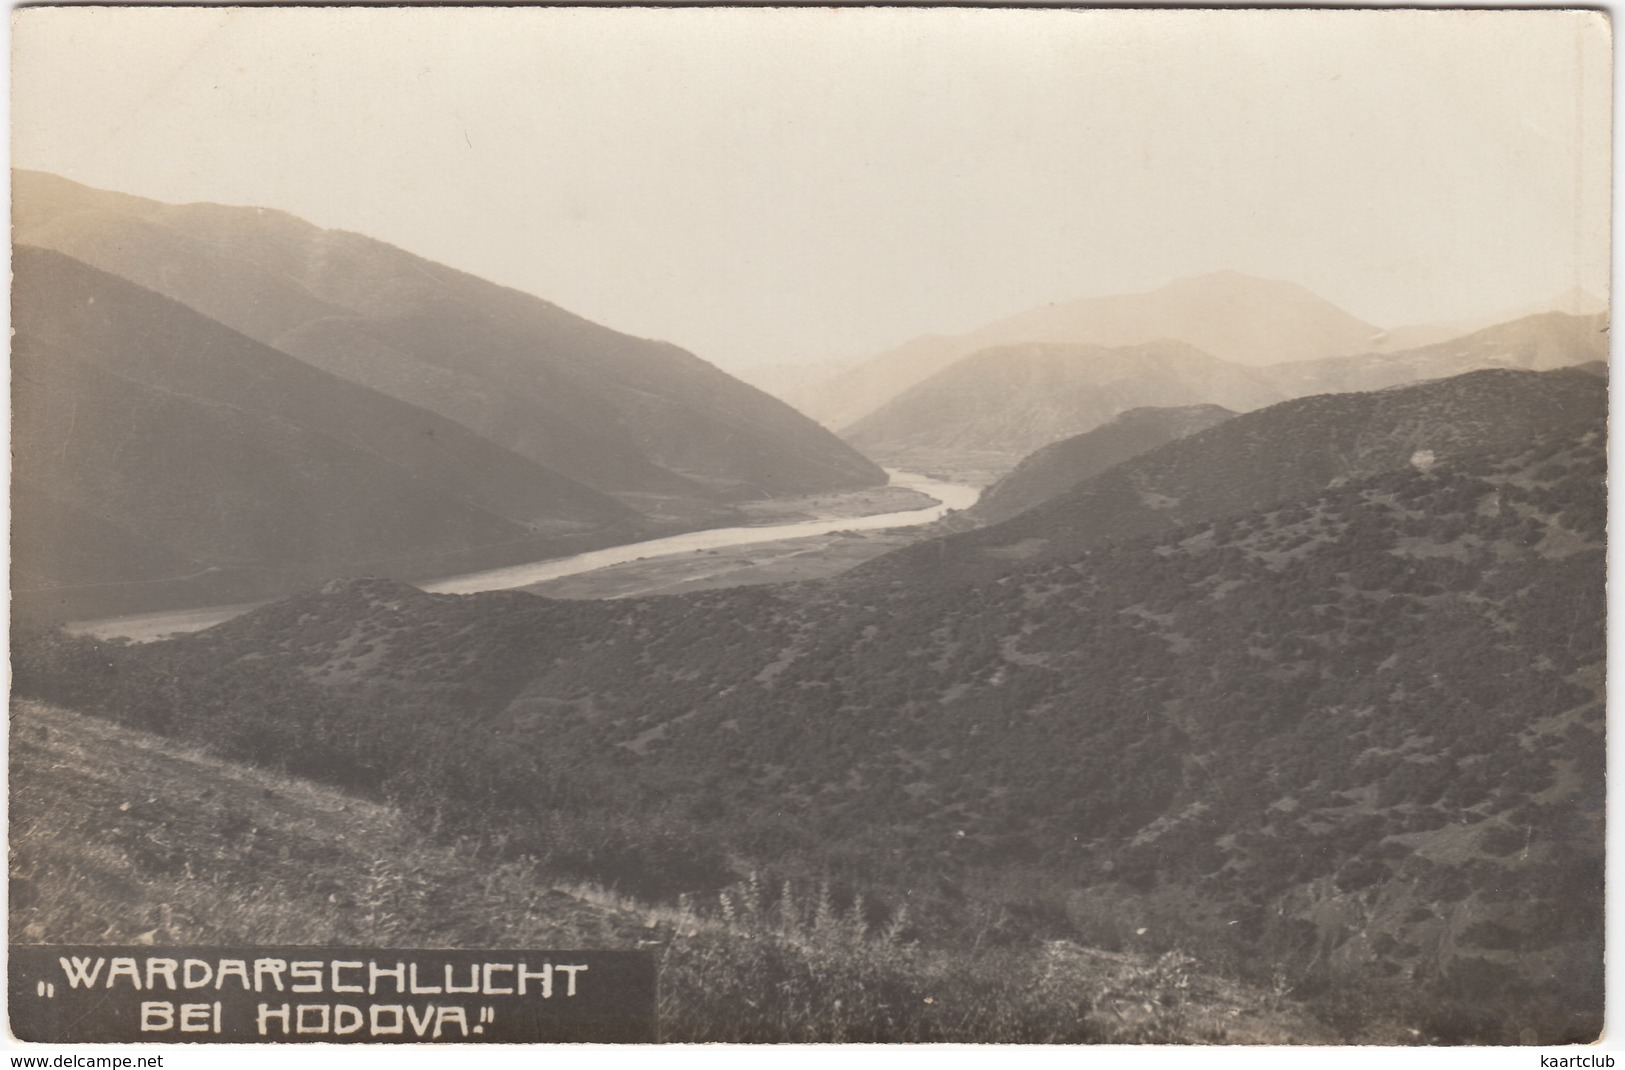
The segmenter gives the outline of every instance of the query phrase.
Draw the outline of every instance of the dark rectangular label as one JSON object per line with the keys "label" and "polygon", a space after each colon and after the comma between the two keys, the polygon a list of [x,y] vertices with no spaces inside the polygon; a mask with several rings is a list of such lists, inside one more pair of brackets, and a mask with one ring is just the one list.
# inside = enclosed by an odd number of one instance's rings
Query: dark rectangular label
{"label": "dark rectangular label", "polygon": [[653,957],[642,951],[466,950],[400,950],[379,948],[76,946],[11,945],[9,970],[10,1026],[19,1039],[36,1042],[183,1042],[462,1043],[655,1042],[656,977]]}

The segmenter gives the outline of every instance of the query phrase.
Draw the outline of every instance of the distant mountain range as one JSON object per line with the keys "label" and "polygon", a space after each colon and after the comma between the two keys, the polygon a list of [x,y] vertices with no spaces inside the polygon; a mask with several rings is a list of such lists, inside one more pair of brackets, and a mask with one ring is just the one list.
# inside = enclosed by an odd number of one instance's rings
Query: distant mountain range
{"label": "distant mountain range", "polygon": [[1608,359],[1606,316],[1550,312],[1490,327],[1453,340],[1396,352],[1368,352],[1256,366],[1227,362],[1180,343],[1166,341],[1131,347],[1033,345],[992,348],[961,358],[843,430],[843,437],[875,457],[890,459],[936,450],[1000,451],[1014,459],[1064,437],[1092,429],[1131,407],[1209,403],[1244,412],[1287,398],[1323,393],[1371,390],[1485,368],[1548,369]]}
{"label": "distant mountain range", "polygon": [[[1452,357],[1443,350],[1430,354],[1424,351],[1511,320],[1552,312],[1591,318],[1606,311],[1606,303],[1580,290],[1557,296],[1542,306],[1510,311],[1499,320],[1443,324],[1417,324],[1385,329],[1366,322],[1295,284],[1228,271],[1182,279],[1148,292],[1098,297],[1042,306],[957,336],[924,336],[874,357],[824,366],[766,366],[753,372],[756,381],[827,425],[884,453],[889,447],[875,439],[875,424],[894,421],[893,402],[965,359],[995,350],[1011,354],[1041,345],[1091,346],[1110,349],[1171,341],[1181,342],[1220,360],[1263,370],[1280,398],[1325,391],[1365,389],[1492,366],[1551,367],[1550,362],[1508,362],[1491,352],[1478,362],[1466,351],[1480,343],[1470,343]],[[1194,400],[1229,405],[1223,398],[1209,397]],[[1517,347],[1515,339],[1482,340]],[[1367,379],[1353,369],[1370,368]]]}
{"label": "distant mountain range", "polygon": [[786,393],[787,401],[839,431],[964,357],[991,348],[1035,344],[1083,344],[1111,348],[1170,340],[1182,342],[1219,359],[1250,365],[1335,356],[1381,348],[1382,329],[1356,318],[1299,285],[1226,271],[1179,280],[1149,292],[1096,297],[1042,306],[958,336],[925,336],[873,357],[818,384]]}
{"label": "distant mountain range", "polygon": [[[1401,329],[1406,330],[1440,330],[1449,332],[1450,336],[1460,336],[1491,326],[1548,312],[1560,312],[1574,316],[1592,316],[1609,311],[1609,301],[1577,285],[1556,294],[1545,300],[1453,321],[1447,324]],[[1441,337],[1429,341],[1443,341],[1448,339]]]}
{"label": "distant mountain range", "polygon": [[[288,589],[271,576],[288,567],[331,576],[372,564],[396,576],[560,534],[552,552],[735,520],[730,502],[759,496],[857,488],[886,482],[885,472],[811,420],[675,346],[621,335],[531,296],[492,284],[360,235],[322,230],[279,211],[200,204],[177,206],[89,188],[46,173],[14,173],[14,240],[20,249],[13,307],[22,369],[18,397],[41,415],[18,422],[18,493],[46,510],[20,514],[21,583],[62,588],[126,583],[116,602],[182,604],[193,597],[166,582],[202,570],[269,570],[233,590]],[[57,416],[72,412],[73,442],[64,442]],[[209,522],[171,506],[191,499]],[[113,435],[135,435],[141,446],[124,449]],[[210,589],[229,587],[211,571]]]}
{"label": "distant mountain range", "polygon": [[1112,348],[1090,345],[1031,344],[982,350],[951,365],[845,429],[843,437],[864,451],[883,457],[901,450],[924,448],[994,450],[1018,458],[1060,439],[1092,429],[1135,407],[1214,404],[1238,411],[1255,409],[1285,399],[1266,376],[1175,341]]}
{"label": "distant mountain range", "polygon": [[1550,311],[1487,327],[1461,337],[1418,348],[1392,353],[1366,353],[1273,365],[1263,370],[1287,396],[1377,389],[1425,379],[1442,378],[1484,368],[1506,368],[1541,371],[1608,359],[1607,317],[1602,313],[1579,315]]}

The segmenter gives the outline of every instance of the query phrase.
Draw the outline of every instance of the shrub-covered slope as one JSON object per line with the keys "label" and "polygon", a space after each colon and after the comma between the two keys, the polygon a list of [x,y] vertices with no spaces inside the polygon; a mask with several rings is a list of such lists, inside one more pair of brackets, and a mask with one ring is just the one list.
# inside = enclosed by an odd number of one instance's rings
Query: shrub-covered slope
{"label": "shrub-covered slope", "polygon": [[1089,478],[1164,443],[1204,430],[1234,416],[1234,412],[1214,404],[1177,407],[1145,407],[1129,410],[1096,429],[1053,443],[1028,456],[1008,475],[986,489],[967,515],[986,524],[1007,519],[1066,491]]}
{"label": "shrub-covered slope", "polygon": [[956,583],[991,578],[1023,563],[1070,557],[1104,540],[1169,530],[1185,523],[1254,511],[1275,502],[1313,495],[1339,481],[1389,471],[1429,466],[1481,451],[1513,447],[1547,431],[1581,432],[1605,418],[1607,382],[1578,368],[1546,372],[1490,370],[1368,393],[1323,395],[1298,399],[1243,415],[1136,456],[1003,523],[907,548],[869,563],[847,575],[854,585],[896,579],[912,583]]}
{"label": "shrub-covered slope", "polygon": [[1522,435],[1502,427],[1483,450],[1323,485],[1309,494],[1009,568],[987,583],[728,591],[615,603],[557,603],[525,595],[431,596],[380,580],[346,584],[267,607],[195,637],[129,650],[41,640],[17,663],[19,685],[363,790],[390,790],[450,821],[503,831],[514,850],[545,850],[653,897],[725,887],[744,859],[792,873],[820,869],[914,910],[937,939],[1073,937],[1095,945],[1156,940],[1244,970],[1278,970],[1288,986],[1352,1006],[1353,992],[1408,992],[1415,1027],[1429,1035],[1546,1043],[1595,1035],[1600,1015],[1604,442],[1600,412],[1586,426]]}
{"label": "shrub-covered slope", "polygon": [[746,878],[702,906],[677,909],[639,902],[578,882],[539,858],[502,859],[491,841],[446,843],[400,810],[279,773],[226,761],[144,732],[25,700],[11,710],[9,932],[15,942],[174,945],[303,943],[376,947],[468,947],[639,948],[656,957],[660,971],[659,1036],[666,1041],[1159,1041],[1314,1042],[1334,1035],[1295,1003],[1263,990],[1205,974],[1190,956],[1099,952],[1063,941],[977,953],[920,947],[901,912],[877,925],[859,900],[835,900],[828,885],[766,886]]}

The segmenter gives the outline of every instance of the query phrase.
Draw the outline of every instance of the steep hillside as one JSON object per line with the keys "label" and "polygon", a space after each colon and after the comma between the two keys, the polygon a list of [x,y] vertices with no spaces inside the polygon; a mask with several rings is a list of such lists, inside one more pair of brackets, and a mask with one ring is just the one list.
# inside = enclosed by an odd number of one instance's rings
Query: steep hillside
{"label": "steep hillside", "polygon": [[1004,520],[1064,492],[1091,477],[1150,449],[1206,429],[1237,414],[1216,404],[1179,407],[1147,407],[1132,409],[1091,431],[1050,444],[1027,457],[1008,476],[987,488],[966,515],[985,524]]}
{"label": "steep hillside", "polygon": [[[13,176],[15,241],[57,250],[146,287],[317,368],[456,421],[500,446],[603,492],[688,498],[744,497],[865,486],[884,482],[885,474],[810,420],[673,345],[625,336],[531,296],[495,285],[359,235],[320,229],[282,212],[201,204],[175,206],[91,189],[51,175],[21,171]],[[644,509],[656,508],[653,499],[633,497]]]}
{"label": "steep hillside", "polygon": [[1264,378],[1247,369],[1212,357],[1180,342],[1161,341],[1144,345],[1114,348],[1086,345],[1029,345],[989,349],[966,358],[917,385],[843,431],[844,438],[874,456],[885,457],[914,449],[971,449],[1003,452],[1013,461],[1051,443],[1095,428],[1132,408],[1210,403],[1238,410],[1251,410],[1283,399]]}
{"label": "steep hillside", "polygon": [[[475,852],[426,843],[421,828],[390,807],[300,779],[224,760],[159,737],[39,702],[14,703],[9,767],[11,939],[20,942],[229,945],[293,943],[376,946],[510,946],[629,947],[646,934],[644,917],[572,896],[528,867],[480,860]],[[476,870],[484,873],[486,901],[463,890]]]}
{"label": "steep hillside", "polygon": [[641,524],[626,505],[480,439],[459,424],[319,371],[149,291],[54,252],[21,246],[16,251],[13,299],[14,583],[20,609],[55,616],[155,608],[196,600],[233,601],[279,594],[330,576],[365,570],[412,577],[635,539]]}
{"label": "steep hillside", "polygon": [[1243,513],[1314,494],[1345,479],[1430,465],[1484,450],[1508,447],[1549,431],[1588,428],[1605,417],[1607,382],[1585,372],[1567,369],[1549,372],[1485,371],[1381,391],[1300,398],[1244,415],[1135,457],[1018,516],[992,526],[909,547],[859,567],[847,577],[855,584],[893,580],[952,584],[993,577],[1020,565],[1043,559],[1067,559],[1105,540],[1167,530],[1186,523]]}
{"label": "steep hillside", "polygon": [[[1232,511],[1007,567],[992,583],[810,586],[601,603],[559,603],[517,593],[436,597],[383,581],[351,582],[272,605],[190,638],[124,650],[80,640],[21,644],[17,686],[263,760],[320,761],[312,774],[360,789],[387,784],[452,826],[502,831],[512,851],[554,850],[570,820],[613,821],[622,833],[593,839],[595,864],[654,897],[718,889],[744,860],[790,880],[825,874],[910,917],[938,939],[981,948],[1056,938],[1109,949],[1180,951],[1317,1000],[1354,1035],[1386,1014],[1424,1038],[1546,1044],[1595,1037],[1600,1022],[1603,606],[1605,430],[1595,377],[1565,373],[1482,372],[1456,381],[1356,397],[1361,431],[1346,437],[1333,409],[1301,423],[1242,416],[1118,466],[1153,475],[1181,470],[1167,458],[1208,452],[1215,481],[1238,471],[1221,434],[1277,460]],[[1381,462],[1448,417],[1433,462]],[[113,660],[117,675],[83,670]]]}
{"label": "steep hillside", "polygon": [[[1150,292],[1099,297],[1042,306],[958,336],[928,336],[916,339],[809,387],[796,389],[784,395],[798,407],[833,428],[843,429],[961,359],[984,349],[1033,343],[1078,344],[1111,347],[1139,345],[1165,339],[1178,340],[1223,360],[1259,365],[1384,349],[1383,332],[1297,285],[1228,271],[1179,280]],[[1218,397],[1193,399],[1224,404]]]}
{"label": "steep hillside", "polygon": [[1600,314],[1577,316],[1554,311],[1495,325],[1445,342],[1393,353],[1368,353],[1275,365],[1263,370],[1287,396],[1380,389],[1409,382],[1453,376],[1477,369],[1502,368],[1542,371],[1608,359],[1607,316]]}

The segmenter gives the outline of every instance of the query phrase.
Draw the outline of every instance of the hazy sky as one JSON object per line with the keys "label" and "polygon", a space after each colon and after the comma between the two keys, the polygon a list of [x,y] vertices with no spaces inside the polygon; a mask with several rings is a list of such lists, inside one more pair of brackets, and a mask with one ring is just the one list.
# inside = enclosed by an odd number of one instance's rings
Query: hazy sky
{"label": "hazy sky", "polygon": [[1150,288],[1174,278],[1226,267],[1299,282],[1378,325],[1465,317],[1536,302],[1574,285],[1607,292],[1609,45],[1602,16],[1575,12],[830,10],[64,9],[14,12],[14,163],[168,201],[267,205],[363,234],[544,297],[622,331],[674,341],[725,367],[866,354],[925,332],[955,333],[1047,301]]}

